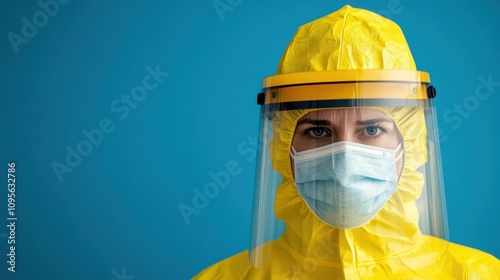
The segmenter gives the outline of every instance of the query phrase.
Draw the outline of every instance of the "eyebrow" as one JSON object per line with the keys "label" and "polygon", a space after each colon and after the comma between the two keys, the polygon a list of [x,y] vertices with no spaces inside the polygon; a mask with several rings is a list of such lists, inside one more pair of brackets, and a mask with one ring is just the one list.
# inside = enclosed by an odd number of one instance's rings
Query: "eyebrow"
{"label": "eyebrow", "polygon": [[309,124],[321,126],[321,125],[326,126],[331,125],[331,122],[328,120],[320,119],[316,119],[302,118],[304,119],[300,119],[297,123],[297,127],[299,125],[305,124]]}
{"label": "eyebrow", "polygon": [[[317,119],[303,118],[298,121],[297,126],[300,125],[305,124],[309,124],[321,126],[327,126],[332,124],[329,120],[321,119]],[[357,125],[371,125],[376,123],[385,122],[391,122],[392,124],[392,120],[384,118],[373,118],[375,119],[370,119],[356,122]]]}
{"label": "eyebrow", "polygon": [[357,121],[356,124],[359,125],[371,125],[377,123],[384,122],[388,122],[392,123],[392,120],[384,118],[373,118],[375,119],[370,119],[362,121]]}

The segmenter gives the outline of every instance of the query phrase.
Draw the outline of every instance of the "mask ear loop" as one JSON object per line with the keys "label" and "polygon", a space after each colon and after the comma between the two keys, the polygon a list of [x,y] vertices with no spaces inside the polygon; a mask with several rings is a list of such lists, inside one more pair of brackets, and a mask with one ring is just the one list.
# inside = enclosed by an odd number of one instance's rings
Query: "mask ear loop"
{"label": "mask ear loop", "polygon": [[290,156],[294,159],[295,159],[295,157],[296,153],[297,153],[293,147],[292,145],[289,151]]}
{"label": "mask ear loop", "polygon": [[401,151],[397,157],[395,159],[396,163],[400,158],[401,160],[403,153],[404,155],[404,151],[400,148],[402,148],[402,143],[400,143],[394,151],[396,155],[398,151],[401,150]]}

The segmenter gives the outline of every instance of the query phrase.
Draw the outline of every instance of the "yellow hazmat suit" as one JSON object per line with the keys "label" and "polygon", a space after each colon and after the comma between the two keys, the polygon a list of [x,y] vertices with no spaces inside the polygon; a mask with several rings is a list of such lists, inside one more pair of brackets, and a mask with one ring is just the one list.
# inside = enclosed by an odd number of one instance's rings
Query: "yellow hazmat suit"
{"label": "yellow hazmat suit", "polygon": [[[286,223],[286,229],[278,239],[264,244],[254,252],[272,252],[272,259],[268,260],[258,269],[250,264],[248,251],[241,252],[206,269],[194,278],[203,280],[228,279],[500,279],[500,261],[494,257],[478,250],[451,243],[442,239],[422,234],[418,224],[419,215],[415,201],[421,196],[424,180],[419,168],[427,162],[426,129],[423,109],[416,107],[379,107],[369,107],[381,111],[393,120],[403,139],[404,155],[404,165],[395,191],[381,210],[373,219],[361,227],[350,229],[337,229],[323,222],[312,212],[297,191],[291,168],[290,149],[298,119],[317,109],[304,109],[279,112],[273,118],[273,136],[269,148],[273,167],[282,177],[282,181],[276,192],[274,211],[275,217]],[[361,69],[417,70],[401,29],[394,23],[369,11],[346,6],[336,12],[300,27],[280,61],[277,74],[318,71]]]}

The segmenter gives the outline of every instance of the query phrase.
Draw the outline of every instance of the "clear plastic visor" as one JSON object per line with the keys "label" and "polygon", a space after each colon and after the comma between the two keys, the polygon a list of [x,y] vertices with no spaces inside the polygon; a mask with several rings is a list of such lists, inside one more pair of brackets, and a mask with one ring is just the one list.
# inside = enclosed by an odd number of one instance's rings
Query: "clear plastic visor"
{"label": "clear plastic visor", "polygon": [[428,84],[417,82],[374,81],[369,82],[333,83],[265,88],[265,103],[262,107],[260,129],[250,261],[256,268],[271,272],[288,273],[299,267],[313,264],[317,270],[325,269],[336,270],[341,273],[342,268],[380,260],[387,264],[394,257],[394,263],[417,269],[437,261],[447,248],[447,220],[435,112],[431,99],[427,98]]}

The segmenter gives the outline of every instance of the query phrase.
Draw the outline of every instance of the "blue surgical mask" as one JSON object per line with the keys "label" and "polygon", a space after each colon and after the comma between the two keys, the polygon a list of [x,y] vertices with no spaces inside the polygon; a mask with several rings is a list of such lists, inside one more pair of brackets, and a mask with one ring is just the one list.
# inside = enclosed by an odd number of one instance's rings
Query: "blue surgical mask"
{"label": "blue surgical mask", "polygon": [[359,227],[369,222],[380,210],[384,206],[388,199],[396,189],[398,178],[396,163],[403,155],[401,144],[394,150],[355,143],[347,141],[343,141],[296,153],[292,146],[291,156],[294,160],[295,176],[295,182],[298,192],[304,199],[308,206],[317,217],[324,222],[336,228],[346,229]]}

